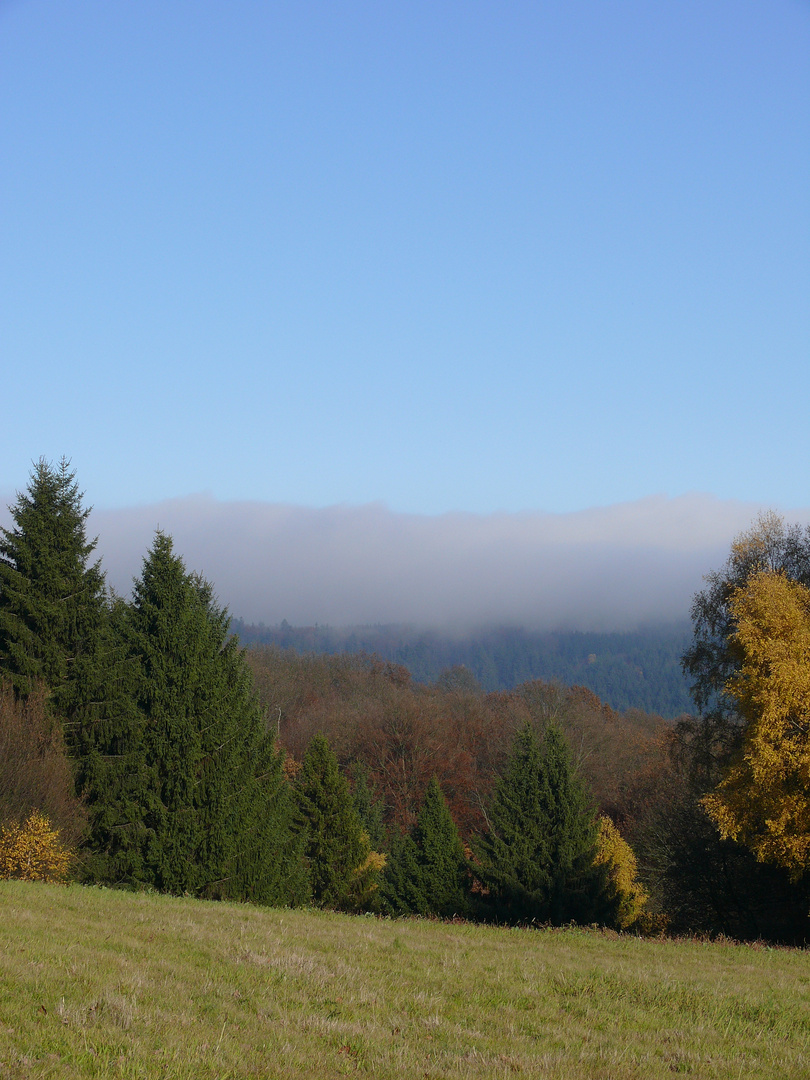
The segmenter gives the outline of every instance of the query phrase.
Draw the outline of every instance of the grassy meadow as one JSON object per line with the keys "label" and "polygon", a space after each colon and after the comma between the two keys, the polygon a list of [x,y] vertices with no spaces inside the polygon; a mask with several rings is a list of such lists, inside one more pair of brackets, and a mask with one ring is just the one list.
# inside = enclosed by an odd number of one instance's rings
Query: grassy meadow
{"label": "grassy meadow", "polygon": [[526,931],[412,920],[392,921],[304,910],[273,910],[98,889],[0,881],[0,1076],[4,1079],[105,1077],[213,1080],[284,1077],[323,1078],[362,1075],[377,1078],[553,1077],[648,1080],[680,1074],[703,1078],[798,1078],[810,1075],[810,953],[799,950],[637,938],[577,929]]}

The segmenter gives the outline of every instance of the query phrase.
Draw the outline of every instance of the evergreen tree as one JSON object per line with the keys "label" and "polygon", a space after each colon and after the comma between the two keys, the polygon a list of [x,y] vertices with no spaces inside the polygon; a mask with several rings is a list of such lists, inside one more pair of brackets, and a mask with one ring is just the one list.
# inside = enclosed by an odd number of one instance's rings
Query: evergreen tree
{"label": "evergreen tree", "polygon": [[490,831],[480,838],[477,847],[479,863],[474,870],[488,891],[485,906],[490,917],[507,922],[550,922],[557,925],[570,921],[609,920],[610,914],[605,867],[596,866],[597,825],[582,785],[573,769],[565,739],[555,723],[548,724],[542,744],[532,726],[526,725],[518,734],[508,768],[497,787],[489,815]]}
{"label": "evergreen tree", "polygon": [[467,909],[467,869],[463,845],[438,781],[434,776],[429,784],[413,830],[395,841],[386,870],[385,895],[388,906],[396,913],[434,914],[447,918],[465,913]]}
{"label": "evergreen tree", "polygon": [[[68,462],[64,458],[56,468],[41,458],[34,468],[27,488],[11,509],[13,528],[0,530],[0,678],[10,682],[18,698],[29,699],[44,686],[48,712],[64,729],[65,744],[73,761],[73,782],[88,811],[89,828],[82,847],[80,872],[92,875],[98,849],[108,844],[107,829],[120,822],[107,820],[106,802],[127,771],[109,765],[121,755],[121,735],[135,712],[126,684],[129,668],[114,626],[99,561],[90,561],[97,541],[86,537],[88,513]],[[116,834],[116,845],[122,842],[124,833]],[[111,730],[117,734],[110,748]]]}
{"label": "evergreen tree", "polygon": [[380,907],[383,914],[396,916],[426,913],[420,910],[420,902],[423,898],[419,887],[421,870],[418,859],[418,851],[411,831],[402,833],[397,829],[393,834],[389,844],[389,850],[380,889]]}
{"label": "evergreen tree", "polygon": [[11,682],[18,696],[27,697],[40,683],[47,685],[52,709],[73,724],[100,696],[98,683],[102,680],[100,654],[106,614],[105,584],[99,561],[89,562],[97,542],[86,537],[86,523],[90,510],[82,506],[82,497],[68,463],[64,458],[56,468],[43,459],[35,465],[26,491],[19,494],[11,512],[14,527],[0,530],[0,676]]}
{"label": "evergreen tree", "polygon": [[229,636],[229,615],[215,603],[210,585],[198,576],[187,573],[168,536],[158,533],[134,588],[133,605],[127,610],[123,632],[137,667],[134,686],[139,721],[125,732],[126,746],[117,775],[126,774],[108,811],[126,821],[131,839],[126,852],[121,846],[110,854],[126,864],[135,879],[165,891],[219,898],[247,898],[266,903],[296,902],[305,898],[306,890],[300,846],[293,829],[294,803],[282,772],[283,761],[254,694],[250,673],[236,639]]}
{"label": "evergreen tree", "polygon": [[383,850],[386,846],[386,835],[382,807],[377,797],[370,779],[368,767],[361,761],[353,761],[348,770],[351,783],[352,800],[360,819],[362,828],[368,836],[370,846],[375,850]]}
{"label": "evergreen tree", "polygon": [[307,749],[297,780],[299,807],[305,823],[305,849],[313,898],[320,906],[341,909],[350,909],[363,906],[376,886],[375,871],[382,866],[372,858],[368,836],[364,830],[346,779],[340,771],[336,757],[325,737],[320,734],[313,737]]}
{"label": "evergreen tree", "polygon": [[145,792],[150,789],[151,781],[144,754],[145,717],[139,707],[140,665],[129,644],[129,606],[120,598],[113,598],[106,628],[104,654],[108,659],[105,706],[100,713],[78,727],[74,735],[76,787],[89,813],[90,828],[81,856],[80,876],[87,881],[115,884],[154,883],[144,863],[147,840]]}

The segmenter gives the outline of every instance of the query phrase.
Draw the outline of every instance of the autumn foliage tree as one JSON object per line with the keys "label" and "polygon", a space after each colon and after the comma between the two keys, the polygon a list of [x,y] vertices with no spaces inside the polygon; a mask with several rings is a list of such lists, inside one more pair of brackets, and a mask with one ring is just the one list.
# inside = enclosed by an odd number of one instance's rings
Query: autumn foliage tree
{"label": "autumn foliage tree", "polygon": [[[767,662],[759,664],[738,637],[741,597],[761,594],[761,584],[748,591],[761,575],[777,575],[785,584],[810,585],[810,530],[787,524],[776,514],[766,513],[734,540],[724,566],[706,576],[706,587],[695,595],[692,608],[693,639],[683,658],[684,673],[690,677],[697,715],[681,719],[674,729],[670,745],[672,767],[667,782],[662,785],[648,821],[640,850],[659,899],[665,904],[673,929],[799,943],[810,936],[810,877],[799,882],[781,863],[760,861],[765,849],[754,839],[765,835],[779,815],[760,817],[770,780],[762,788],[753,783],[752,737],[759,741],[760,706],[749,693],[765,677]],[[766,628],[758,617],[762,646],[778,628],[773,624]],[[747,790],[748,810],[743,816],[741,797]],[[774,680],[765,679],[772,691],[778,689]]]}
{"label": "autumn foliage tree", "polygon": [[405,669],[366,655],[300,655],[264,646],[247,651],[260,695],[290,755],[300,761],[312,736],[324,733],[343,768],[361,763],[389,829],[407,833],[414,825],[432,776],[437,779],[464,842],[486,827],[485,811],[509,757],[516,733],[527,723],[541,732],[551,718],[559,724],[574,752],[574,764],[600,810],[610,815],[632,843],[635,821],[644,815],[660,787],[660,775],[666,759],[663,737],[670,727],[661,718],[637,711],[617,714],[588,690],[532,681],[512,691],[483,694],[454,678],[449,688],[412,683]]}
{"label": "autumn foliage tree", "polygon": [[746,720],[739,712],[738,699],[730,690],[730,681],[739,669],[742,654],[735,640],[736,620],[733,597],[754,576],[763,572],[779,573],[789,580],[810,586],[810,530],[787,524],[779,514],[768,512],[760,515],[753,525],[734,539],[724,566],[706,576],[706,587],[695,595],[692,606],[693,639],[683,658],[683,670],[691,682],[691,691],[698,715],[692,723],[684,728],[684,734],[692,743],[695,769],[702,775],[696,782],[717,782],[713,772],[717,766],[724,767],[737,748]]}
{"label": "autumn foliage tree", "polygon": [[607,885],[615,903],[614,921],[620,929],[630,929],[644,926],[645,909],[649,901],[649,896],[639,880],[637,860],[633,851],[609,817],[601,816],[598,822],[597,848],[595,862],[597,866],[603,866],[607,872]]}
{"label": "autumn foliage tree", "polygon": [[58,829],[64,843],[72,847],[79,842],[87,827],[87,814],[83,803],[75,795],[72,769],[65,745],[60,718],[53,716],[47,707],[47,690],[41,686],[24,699],[18,698],[9,684],[0,685],[0,824],[19,825],[34,811],[40,812]]}
{"label": "autumn foliage tree", "polygon": [[745,843],[760,860],[786,867],[797,878],[810,867],[810,589],[780,573],[763,569],[733,592],[729,605],[737,627],[730,640],[739,657],[739,668],[725,686],[745,724],[742,744],[716,790],[702,800],[723,836]]}
{"label": "autumn foliage tree", "polygon": [[0,826],[0,879],[17,879],[27,881],[64,882],[67,878],[75,855],[63,842],[57,829],[53,828],[47,818],[35,809],[23,823]]}

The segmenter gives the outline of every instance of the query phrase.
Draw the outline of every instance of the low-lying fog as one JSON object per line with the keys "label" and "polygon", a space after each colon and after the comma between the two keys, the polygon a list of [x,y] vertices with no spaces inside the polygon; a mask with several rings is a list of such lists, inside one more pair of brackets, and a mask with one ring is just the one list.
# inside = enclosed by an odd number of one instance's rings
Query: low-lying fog
{"label": "low-lying fog", "polygon": [[[312,509],[285,505],[219,501],[207,496],[194,496],[126,509],[95,509],[89,521],[111,585],[126,596],[157,527],[171,534],[189,569],[199,570],[214,583],[218,597],[236,615],[252,622],[338,625],[403,622],[459,629],[495,622],[541,629],[612,630],[686,618],[693,593],[701,587],[703,574],[722,565],[734,536],[751,525],[762,507],[695,494],[674,498],[654,496],[636,502],[566,514],[528,513],[417,515],[392,512],[380,504]],[[808,512],[786,514],[787,520],[810,521]],[[3,500],[0,524],[11,523],[5,506],[13,497]]]}

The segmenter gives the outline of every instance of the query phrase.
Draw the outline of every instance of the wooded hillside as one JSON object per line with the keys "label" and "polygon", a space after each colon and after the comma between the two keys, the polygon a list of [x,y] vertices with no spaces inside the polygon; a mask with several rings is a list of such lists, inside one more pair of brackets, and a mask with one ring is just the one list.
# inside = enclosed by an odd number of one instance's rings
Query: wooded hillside
{"label": "wooded hillside", "polygon": [[433,684],[447,668],[465,666],[486,692],[509,690],[534,679],[588,688],[615,710],[639,709],[671,719],[691,710],[688,685],[681,670],[681,657],[691,636],[688,623],[648,628],[628,633],[541,632],[519,627],[488,627],[460,635],[399,625],[337,628],[328,626],[294,627],[285,622],[276,627],[248,624],[236,618],[232,627],[244,645],[273,645],[300,653],[345,654],[368,653],[407,668],[416,682]]}

